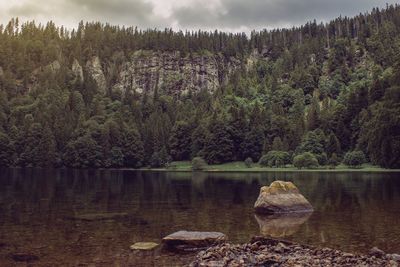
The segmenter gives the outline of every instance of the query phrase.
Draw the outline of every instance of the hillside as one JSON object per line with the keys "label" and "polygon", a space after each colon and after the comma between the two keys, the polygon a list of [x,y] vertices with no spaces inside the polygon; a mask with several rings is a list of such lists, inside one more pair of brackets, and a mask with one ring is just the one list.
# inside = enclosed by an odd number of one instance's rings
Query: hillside
{"label": "hillside", "polygon": [[319,24],[315,21],[296,28],[254,32],[249,35],[218,32],[174,32],[170,30],[142,30],[97,23],[80,23],[76,29],[70,31],[51,22],[44,25],[28,22],[21,25],[17,18],[0,27],[0,166],[64,166],[81,168],[94,167],[163,167],[171,161],[189,160],[200,155],[211,165],[251,158],[253,162],[261,160],[265,165],[280,166],[300,160],[306,154],[319,165],[336,165],[343,159],[352,166],[351,161],[363,160],[387,168],[400,168],[400,6],[395,5],[351,18],[341,17],[326,24]]}

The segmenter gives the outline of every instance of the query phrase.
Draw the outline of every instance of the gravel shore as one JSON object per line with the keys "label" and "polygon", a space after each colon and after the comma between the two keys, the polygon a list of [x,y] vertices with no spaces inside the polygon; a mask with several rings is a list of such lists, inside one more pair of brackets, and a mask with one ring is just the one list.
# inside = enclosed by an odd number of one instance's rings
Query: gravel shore
{"label": "gravel shore", "polygon": [[400,255],[396,254],[386,254],[377,248],[373,248],[368,255],[358,255],[328,248],[317,248],[309,246],[297,244],[286,241],[272,239],[268,239],[260,237],[254,237],[250,243],[238,245],[227,243],[214,246],[206,250],[199,252],[195,259],[189,266],[193,267],[208,266],[212,267],[227,266],[278,266],[282,267],[289,266],[322,266],[326,267],[335,266],[385,266],[396,267],[400,265]]}

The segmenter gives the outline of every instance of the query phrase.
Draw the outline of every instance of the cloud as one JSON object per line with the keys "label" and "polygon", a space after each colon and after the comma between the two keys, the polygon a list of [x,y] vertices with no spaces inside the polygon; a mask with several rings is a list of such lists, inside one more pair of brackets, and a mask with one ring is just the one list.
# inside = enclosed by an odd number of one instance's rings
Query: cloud
{"label": "cloud", "polygon": [[375,6],[384,7],[388,3],[394,3],[398,1],[387,0],[260,0],[0,0],[0,19],[3,24],[12,17],[19,17],[23,20],[35,20],[41,22],[46,22],[50,20],[68,27],[76,27],[79,21],[98,21],[133,26],[137,26],[141,28],[160,28],[171,27],[175,29],[204,30],[249,31],[253,29],[284,27],[289,27],[302,24],[314,19],[318,21],[328,21],[340,15],[353,16],[361,12],[369,11]]}
{"label": "cloud", "polygon": [[221,0],[219,10],[210,10],[199,1],[194,5],[177,8],[173,11],[173,15],[181,27],[198,28],[232,28],[237,29],[243,27],[254,29],[284,27],[288,27],[302,24],[314,19],[318,21],[327,21],[341,15],[353,16],[361,12],[368,11],[377,6],[384,7],[386,2],[395,3],[398,1],[354,0],[351,1],[345,0],[249,0],[245,1],[241,0]]}
{"label": "cloud", "polygon": [[169,22],[160,17],[154,16],[153,11],[154,7],[152,3],[141,0],[45,0],[25,0],[10,6],[6,12],[10,17],[19,17],[26,20],[35,20],[43,22],[50,20],[72,27],[76,26],[80,20],[89,21],[95,21],[108,22],[114,24],[118,24],[138,26],[144,28],[161,26],[162,22],[168,24]]}

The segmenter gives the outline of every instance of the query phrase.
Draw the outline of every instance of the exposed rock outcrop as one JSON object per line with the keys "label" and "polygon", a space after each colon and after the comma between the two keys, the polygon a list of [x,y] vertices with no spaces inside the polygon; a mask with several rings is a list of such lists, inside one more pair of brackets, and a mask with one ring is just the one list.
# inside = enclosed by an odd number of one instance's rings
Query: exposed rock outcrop
{"label": "exposed rock outcrop", "polygon": [[260,189],[260,193],[258,198],[254,205],[256,213],[263,214],[283,213],[302,212],[312,212],[313,208],[306,198],[302,195],[300,193],[298,189],[294,184],[290,182],[279,181],[275,181],[269,186],[265,186]]}
{"label": "exposed rock outcrop", "polygon": [[52,73],[56,73],[60,70],[61,66],[60,62],[57,60],[54,61],[47,66],[47,67]]}
{"label": "exposed rock outcrop", "polygon": [[72,64],[72,72],[74,76],[75,82],[79,83],[83,83],[84,79],[83,73],[83,69],[81,65],[79,63],[77,59],[74,59],[73,63]]}
{"label": "exposed rock outcrop", "polygon": [[218,232],[207,232],[185,231],[178,231],[163,238],[162,240],[166,247],[172,249],[185,250],[189,250],[208,247],[212,245],[223,243],[228,239],[225,234]]}
{"label": "exposed rock outcrop", "polygon": [[106,79],[102,69],[101,61],[100,61],[99,57],[95,56],[94,55],[86,64],[86,69],[91,78],[94,80],[97,86],[99,93],[105,94],[107,89]]}
{"label": "exposed rock outcrop", "polygon": [[227,82],[228,78],[240,65],[240,61],[234,58],[226,59],[223,56],[210,54],[194,54],[190,56],[184,56],[179,52],[167,52],[145,51],[140,50],[135,52],[130,58],[129,62],[125,62],[121,68],[117,82],[113,87],[113,91],[119,91],[123,94],[127,91],[132,91],[141,94],[145,93],[152,94],[156,91],[159,93],[177,96],[186,94],[190,92],[198,92],[203,89],[213,93],[222,85]]}

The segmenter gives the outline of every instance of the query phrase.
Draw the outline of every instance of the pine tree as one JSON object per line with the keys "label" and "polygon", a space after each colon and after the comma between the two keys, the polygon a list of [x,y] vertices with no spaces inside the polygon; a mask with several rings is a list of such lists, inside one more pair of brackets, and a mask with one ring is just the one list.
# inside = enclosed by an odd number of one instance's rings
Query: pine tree
{"label": "pine tree", "polygon": [[190,152],[191,136],[191,129],[190,125],[186,122],[182,121],[177,121],[175,125],[172,130],[170,140],[169,138],[169,143],[170,153],[173,159],[179,161],[186,160],[190,159],[190,155],[191,151]]}
{"label": "pine tree", "polygon": [[13,155],[14,151],[13,146],[8,136],[5,134],[1,132],[0,133],[0,167],[7,167],[12,165],[13,163]]}
{"label": "pine tree", "polygon": [[133,128],[129,128],[131,129],[127,129],[124,133],[123,139],[122,150],[124,157],[124,164],[127,168],[128,167],[138,168],[143,166],[145,162],[143,142],[142,143],[141,137],[137,130]]}
{"label": "pine tree", "polygon": [[328,136],[328,139],[326,145],[326,152],[328,156],[329,157],[330,157],[335,153],[336,155],[341,154],[341,148],[340,143],[338,139],[335,135],[336,134],[332,133]]}
{"label": "pine tree", "polygon": [[230,135],[230,130],[228,124],[223,120],[213,119],[210,124],[209,129],[209,134],[207,135],[204,150],[205,157],[206,161],[210,164],[218,164],[232,161],[234,157],[234,148],[233,141]]}

